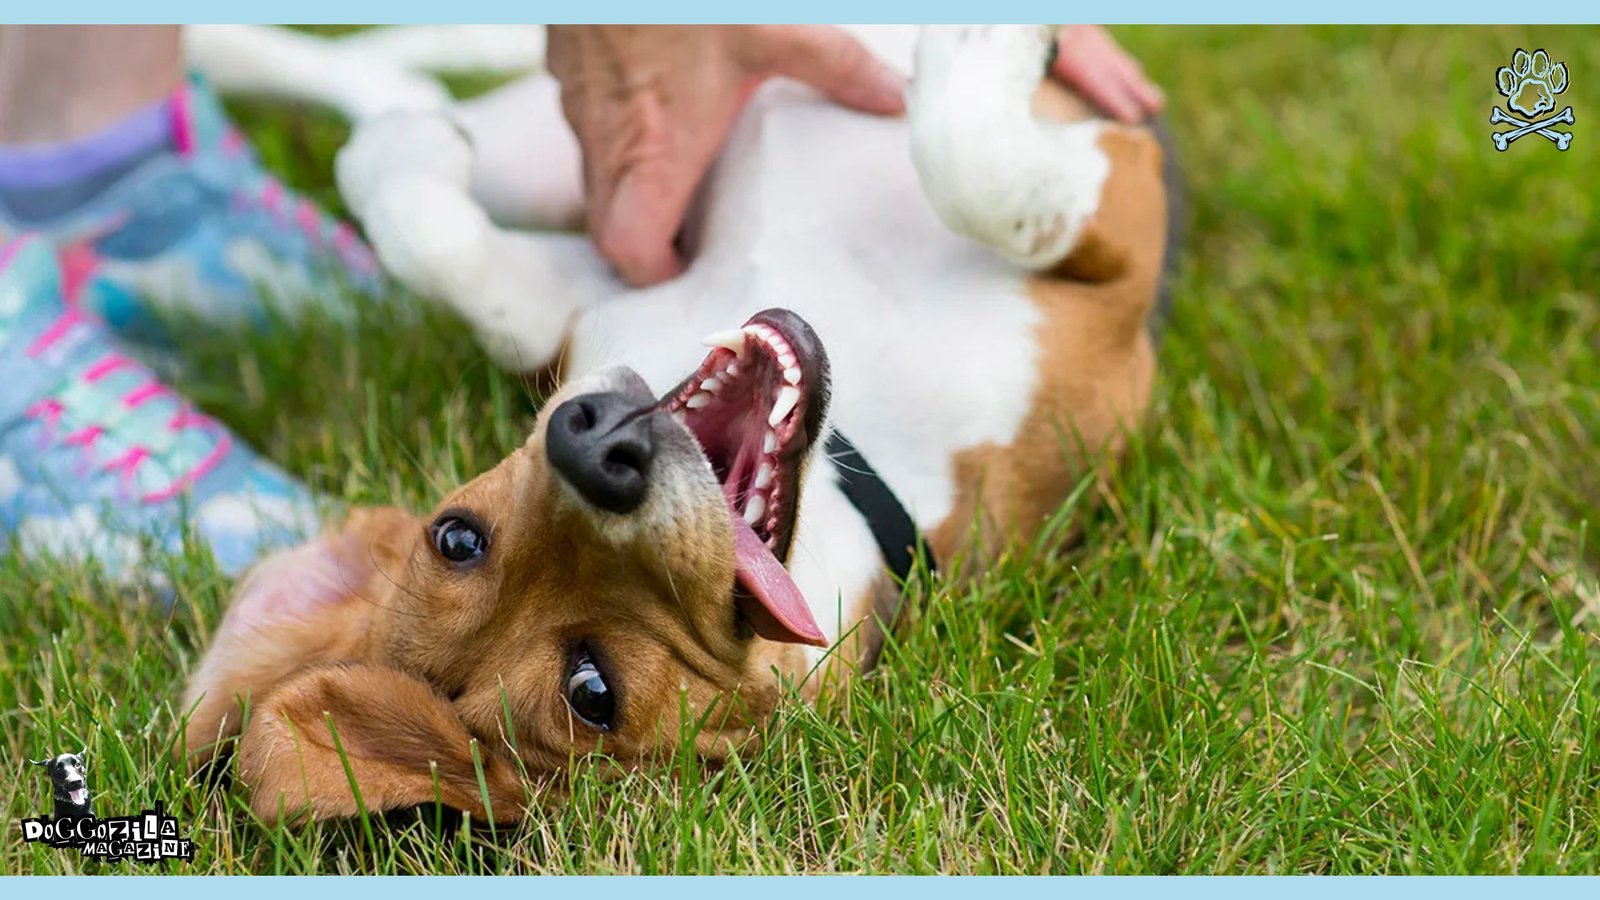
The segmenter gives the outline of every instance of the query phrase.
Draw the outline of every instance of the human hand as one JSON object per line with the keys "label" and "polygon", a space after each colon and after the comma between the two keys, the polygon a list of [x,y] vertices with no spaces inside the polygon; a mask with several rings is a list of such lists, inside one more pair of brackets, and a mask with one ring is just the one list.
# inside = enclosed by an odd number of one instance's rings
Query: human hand
{"label": "human hand", "polygon": [[777,74],[805,82],[837,102],[870,113],[893,115],[903,111],[903,79],[842,30],[821,26],[598,26],[550,26],[548,59],[551,72],[560,80],[563,109],[582,147],[589,230],[598,249],[626,281],[640,286],[658,283],[681,272],[685,264],[674,245],[692,195],[716,157],[739,112],[762,81]]}
{"label": "human hand", "polygon": [[1160,111],[1164,104],[1164,94],[1145,75],[1141,64],[1119,46],[1115,40],[1103,27],[1095,25],[1070,25],[1063,28],[1058,36],[1058,53],[1052,69],[1053,74],[1107,114],[1122,122],[1137,123]]}

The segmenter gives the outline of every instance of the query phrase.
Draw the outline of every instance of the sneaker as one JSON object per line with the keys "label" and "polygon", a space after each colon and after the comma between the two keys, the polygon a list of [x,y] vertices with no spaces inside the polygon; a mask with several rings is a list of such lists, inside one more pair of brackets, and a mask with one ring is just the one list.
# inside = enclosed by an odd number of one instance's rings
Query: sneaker
{"label": "sneaker", "polygon": [[[48,242],[24,236],[0,247],[0,369],[7,374],[0,386],[0,547],[31,557],[44,555],[76,561],[93,558],[118,582],[157,575],[149,551],[181,554],[187,534],[210,551],[220,571],[236,575],[266,552],[302,541],[316,532],[318,517],[312,494],[276,467],[259,459],[223,426],[193,409],[142,365],[118,352],[108,327],[75,305],[65,302],[58,264]],[[84,292],[85,300],[96,291],[91,283]]]}
{"label": "sneaker", "polygon": [[230,123],[217,96],[198,77],[176,91],[164,106],[170,121],[170,148],[146,155],[125,171],[112,171],[70,191],[91,194],[80,202],[71,198],[65,211],[34,201],[46,211],[22,215],[19,199],[0,194],[0,242],[9,233],[38,232],[57,246],[69,297],[91,277],[100,276],[122,289],[101,290],[86,300],[87,309],[119,331],[139,339],[159,335],[160,314],[175,309],[224,325],[265,324],[273,313],[290,314],[311,304],[342,310],[351,290],[374,295],[383,283],[373,255],[349,226],[326,215],[309,201],[298,197],[262,167],[239,130]]}

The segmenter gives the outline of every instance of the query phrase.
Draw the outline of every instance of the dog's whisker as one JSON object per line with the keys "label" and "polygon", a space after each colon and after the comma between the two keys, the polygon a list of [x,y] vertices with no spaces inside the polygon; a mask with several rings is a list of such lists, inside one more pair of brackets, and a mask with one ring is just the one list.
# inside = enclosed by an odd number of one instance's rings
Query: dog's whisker
{"label": "dog's whisker", "polygon": [[849,454],[822,454],[826,460],[837,469],[860,475],[869,476],[873,474],[867,470],[861,469],[840,461],[849,458]]}
{"label": "dog's whisker", "polygon": [[687,607],[678,591],[673,575],[671,565],[665,567],[665,571],[667,579],[670,594],[676,606],[682,611],[687,611]]}

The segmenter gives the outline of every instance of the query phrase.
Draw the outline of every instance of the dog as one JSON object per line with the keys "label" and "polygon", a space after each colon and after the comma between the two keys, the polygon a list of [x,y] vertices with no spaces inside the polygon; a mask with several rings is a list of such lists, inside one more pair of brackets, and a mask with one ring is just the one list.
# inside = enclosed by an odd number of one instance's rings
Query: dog
{"label": "dog", "polygon": [[1148,406],[1157,364],[1152,324],[1173,250],[1174,167],[1155,130],[1106,123],[1046,75],[1055,33],[1043,25],[858,29],[877,55],[911,72],[905,119],[874,118],[835,107],[794,83],[768,82],[753,96],[704,185],[682,237],[695,261],[679,279],[643,290],[623,286],[582,236],[555,231],[582,218],[578,147],[562,120],[555,81],[537,73],[469,103],[435,102],[392,57],[302,35],[270,34],[329,71],[374,70],[389,99],[319,85],[311,70],[251,81],[251,32],[229,30],[217,83],[341,103],[357,123],[336,164],[339,186],[387,270],[412,290],[455,308],[501,364],[558,381],[525,445],[421,514],[395,508],[363,508],[316,540],[263,562],[241,584],[187,688],[187,748],[202,762],[231,740],[254,810],[265,819],[355,815],[354,777],[368,811],[441,802],[479,818],[516,819],[529,803],[528,782],[558,785],[572,758],[598,754],[627,767],[655,764],[680,746],[680,722],[694,723],[693,748],[713,763],[748,743],[791,690],[807,701],[873,664],[907,576],[963,558],[977,563],[1037,534],[1077,483],[1114,459]]}
{"label": "dog", "polygon": [[53,815],[56,819],[93,816],[92,802],[86,779],[86,748],[75,754],[67,753],[40,760],[29,760],[34,765],[44,767],[50,776],[54,804]]}

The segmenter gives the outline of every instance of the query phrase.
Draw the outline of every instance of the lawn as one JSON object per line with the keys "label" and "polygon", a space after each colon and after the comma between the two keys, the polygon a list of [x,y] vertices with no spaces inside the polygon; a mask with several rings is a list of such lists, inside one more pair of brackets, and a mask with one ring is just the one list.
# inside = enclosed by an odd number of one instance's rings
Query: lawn
{"label": "lawn", "polygon": [[[233,790],[193,784],[170,764],[181,687],[229,593],[203,560],[172,561],[178,599],[170,611],[111,591],[90,573],[0,556],[0,754],[14,769],[0,784],[0,873],[114,870],[19,840],[15,820],[46,809],[46,782],[24,760],[87,743],[98,808],[120,814],[163,800],[195,839],[194,872],[1592,873],[1600,870],[1600,547],[1593,518],[1600,495],[1600,231],[1593,204],[1600,190],[1600,31],[1563,28],[1120,29],[1167,91],[1193,194],[1190,226],[1153,414],[1119,473],[1080,494],[1088,540],[1067,552],[1017,552],[972,584],[916,594],[875,675],[817,707],[784,711],[764,747],[715,772],[690,764],[617,782],[579,776],[569,805],[491,833],[418,821],[264,829]],[[429,505],[440,490],[490,465],[524,438],[535,408],[519,382],[495,371],[445,313],[424,309],[407,316],[375,310],[352,329],[313,324],[281,333],[185,343],[179,384],[199,402],[316,488],[351,501]],[[1575,139],[1565,154],[1533,135],[1498,153],[1489,139],[1496,71],[1516,48],[1546,48],[1570,70]],[[275,169],[327,201],[339,124],[276,107],[238,106],[241,121]]]}

